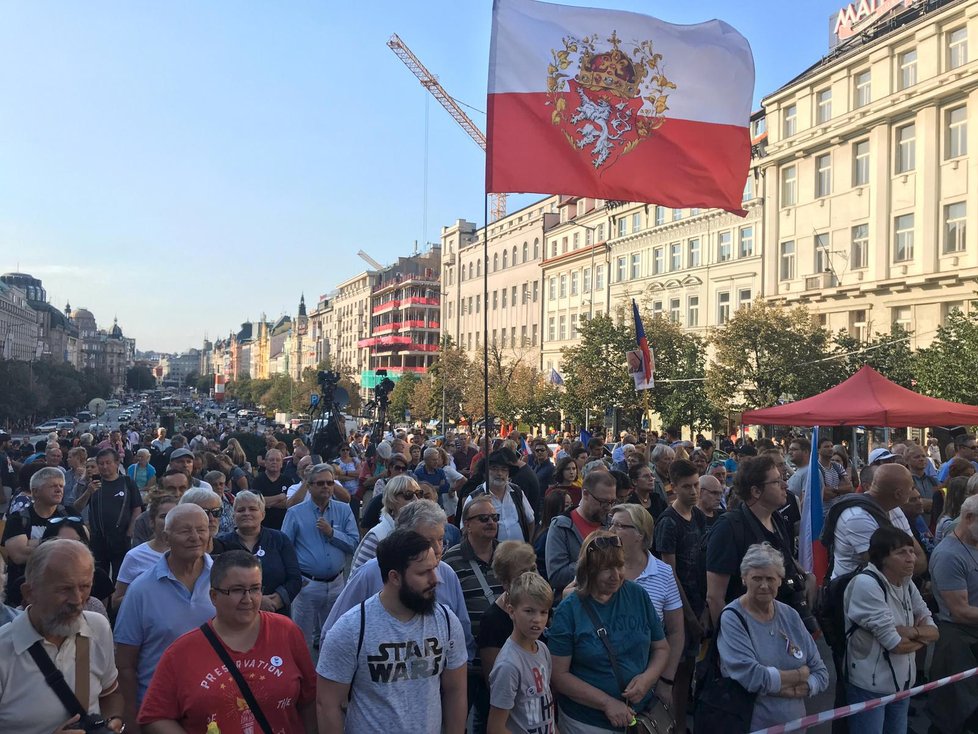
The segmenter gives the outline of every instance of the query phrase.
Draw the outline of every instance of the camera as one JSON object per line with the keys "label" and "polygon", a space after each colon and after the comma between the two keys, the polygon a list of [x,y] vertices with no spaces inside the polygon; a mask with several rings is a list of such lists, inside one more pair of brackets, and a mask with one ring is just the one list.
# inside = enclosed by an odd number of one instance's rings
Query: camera
{"label": "camera", "polygon": [[779,593],[780,600],[792,607],[799,615],[805,627],[813,637],[817,637],[822,633],[818,622],[815,618],[807,597],[806,580],[801,574],[785,578]]}

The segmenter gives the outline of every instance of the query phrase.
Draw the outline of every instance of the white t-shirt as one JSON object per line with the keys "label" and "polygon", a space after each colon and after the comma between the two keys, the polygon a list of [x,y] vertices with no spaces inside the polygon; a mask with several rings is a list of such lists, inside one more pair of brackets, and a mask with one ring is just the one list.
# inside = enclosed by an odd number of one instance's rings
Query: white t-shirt
{"label": "white t-shirt", "polygon": [[[501,542],[508,540],[527,541],[520,526],[518,513],[513,499],[511,489],[515,485],[510,485],[501,502],[491,491],[488,495],[500,517],[498,525],[497,540]],[[534,512],[524,493],[522,499],[523,508],[527,523],[531,530],[534,520]],[[468,507],[475,495],[481,500],[485,495],[472,493],[466,498],[463,508]],[[482,484],[478,489],[484,489],[486,485]]]}
{"label": "white t-shirt", "polygon": [[117,581],[130,584],[146,570],[156,565],[163,553],[154,550],[147,541],[127,551],[119,571]]}
{"label": "white t-shirt", "polygon": [[[843,511],[839,516],[835,531],[833,552],[834,560],[832,579],[855,570],[859,567],[858,556],[868,551],[871,536],[880,527],[868,511],[860,507],[852,507]],[[912,536],[910,525],[902,509],[896,508],[888,513],[893,526]]]}
{"label": "white t-shirt", "polygon": [[398,731],[422,734],[436,734],[441,731],[442,717],[440,678],[445,669],[454,670],[467,665],[467,652],[462,626],[453,612],[438,602],[431,614],[415,615],[409,622],[401,622],[389,614],[379,599],[378,594],[365,601],[364,639],[358,656],[357,647],[361,625],[361,606],[357,605],[348,611],[329,629],[324,638],[317,666],[318,675],[335,682],[351,684],[352,696],[346,716],[344,731],[353,734],[390,731],[395,724]]}

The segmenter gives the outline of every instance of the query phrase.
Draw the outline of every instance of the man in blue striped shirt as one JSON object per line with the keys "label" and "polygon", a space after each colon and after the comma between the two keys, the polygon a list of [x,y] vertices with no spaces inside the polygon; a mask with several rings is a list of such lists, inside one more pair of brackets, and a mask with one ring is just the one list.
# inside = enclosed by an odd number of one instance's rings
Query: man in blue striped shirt
{"label": "man in blue striped shirt", "polygon": [[311,502],[303,502],[288,508],[281,530],[294,544],[304,585],[292,605],[292,619],[302,630],[312,656],[318,633],[345,584],[343,573],[348,557],[352,555],[360,539],[356,521],[349,505],[332,498],[336,480],[329,464],[319,464],[308,469],[307,482]]}

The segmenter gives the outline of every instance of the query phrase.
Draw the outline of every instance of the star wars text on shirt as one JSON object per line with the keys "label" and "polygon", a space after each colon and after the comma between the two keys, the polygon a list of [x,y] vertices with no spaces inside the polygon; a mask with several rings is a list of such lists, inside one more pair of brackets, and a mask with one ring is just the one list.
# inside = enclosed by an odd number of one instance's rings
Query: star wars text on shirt
{"label": "star wars text on shirt", "polygon": [[378,654],[366,656],[372,682],[392,683],[402,680],[414,680],[437,676],[441,673],[444,665],[443,648],[437,636],[424,639],[423,648],[414,640],[381,643],[378,647]]}

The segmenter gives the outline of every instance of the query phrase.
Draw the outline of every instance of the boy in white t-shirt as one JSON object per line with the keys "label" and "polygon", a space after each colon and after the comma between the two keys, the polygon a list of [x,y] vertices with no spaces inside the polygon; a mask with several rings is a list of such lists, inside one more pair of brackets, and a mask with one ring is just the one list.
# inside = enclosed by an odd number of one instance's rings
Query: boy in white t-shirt
{"label": "boy in white t-shirt", "polygon": [[551,656],[547,646],[538,640],[545,629],[553,597],[552,589],[542,577],[534,572],[526,572],[513,581],[507,593],[506,607],[514,626],[513,632],[501,648],[489,677],[490,693],[490,709],[487,734],[553,734],[555,730],[555,706],[550,686],[552,667]]}

